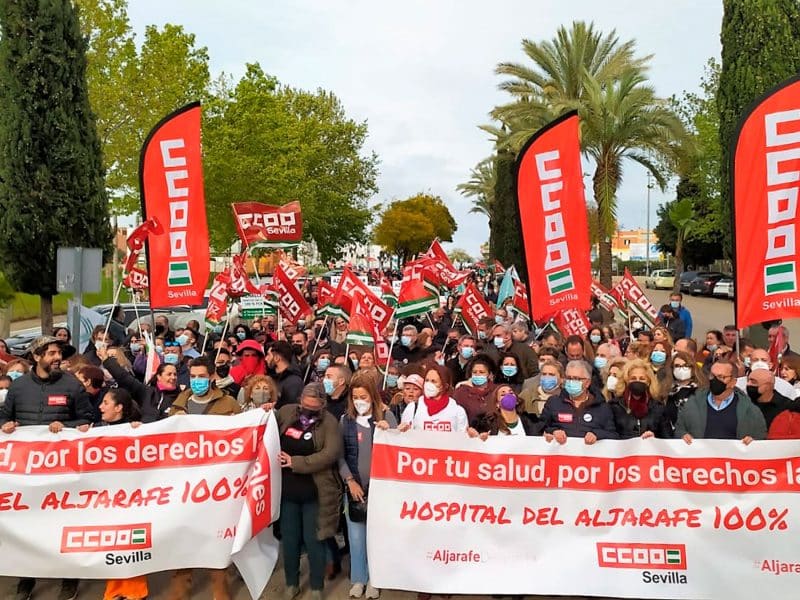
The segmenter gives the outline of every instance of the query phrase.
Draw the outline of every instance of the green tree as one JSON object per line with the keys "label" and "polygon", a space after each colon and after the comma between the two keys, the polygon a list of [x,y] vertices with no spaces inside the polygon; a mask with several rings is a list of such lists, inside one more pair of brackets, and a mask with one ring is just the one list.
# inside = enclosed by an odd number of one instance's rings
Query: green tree
{"label": "green tree", "polygon": [[86,44],[71,0],[11,0],[0,3],[0,123],[0,255],[5,273],[16,290],[41,296],[41,327],[46,331],[52,327],[52,297],[56,292],[56,249],[60,246],[100,247],[107,251],[111,240],[101,152],[93,114],[90,107],[86,81]]}
{"label": "green tree", "polygon": [[[693,227],[696,222],[696,218],[693,207],[693,202],[691,198],[683,198],[672,203],[668,210],[668,215],[669,219],[676,231],[675,264],[675,272],[680,274],[683,270],[683,257],[684,243],[691,235]],[[680,292],[680,277],[674,277],[673,292]]]}
{"label": "green tree", "polygon": [[[719,114],[719,137],[721,149],[720,174],[722,198],[721,204],[723,224],[730,223],[729,166],[731,157],[731,142],[737,126],[746,108],[757,98],[771,88],[800,71],[800,3],[796,0],[723,0],[724,12],[721,32],[722,50],[722,69],[720,75],[717,103]],[[724,229],[726,253],[731,253],[731,227],[726,225]]]}
{"label": "green tree", "polygon": [[470,263],[474,260],[469,253],[463,249],[459,248],[453,248],[448,254],[448,258],[456,265],[464,263]]}
{"label": "green tree", "polygon": [[164,116],[191,101],[206,99],[210,80],[206,47],[197,48],[195,37],[180,26],[167,24],[160,28],[152,25],[146,28],[141,48],[137,50],[136,40],[128,19],[126,0],[76,0],[80,8],[81,29],[88,38],[87,61],[87,76],[90,99],[95,113],[107,171],[107,185],[112,201],[113,211],[117,214],[128,214],[139,210],[138,170],[141,146],[150,129]]}
{"label": "green tree", "polygon": [[363,154],[368,126],[348,118],[341,103],[334,94],[322,90],[312,93],[280,85],[275,78],[266,75],[258,64],[250,64],[243,78],[234,87],[228,78],[216,82],[215,97],[205,111],[204,134],[204,167],[209,220],[216,225],[212,230],[212,245],[221,250],[226,248],[237,238],[230,208],[231,202],[247,200],[281,204],[298,199],[303,209],[304,237],[315,241],[324,260],[338,256],[345,245],[364,241],[372,216],[366,201],[376,192],[377,157],[374,153]]}
{"label": "green tree", "polygon": [[507,266],[514,265],[522,269],[523,257],[519,218],[514,190],[515,157],[513,153],[506,149],[499,149],[495,163],[495,190],[494,213],[490,241],[490,251],[492,256]]}
{"label": "green tree", "polygon": [[452,235],[457,229],[457,224],[440,197],[421,193],[407,199],[392,202],[382,213],[373,233],[374,242],[399,258],[401,264],[409,259],[414,255],[425,251],[436,237],[443,241],[452,241]]}
{"label": "green tree", "polygon": [[583,152],[594,161],[593,188],[597,212],[601,283],[611,285],[611,238],[616,227],[616,195],[623,176],[623,166],[629,161],[638,163],[651,173],[663,188],[667,180],[658,163],[672,165],[676,156],[676,144],[685,135],[681,123],[664,101],[656,97],[644,74],[649,63],[650,56],[636,57],[634,41],[620,42],[615,32],[605,35],[582,22],[575,22],[569,30],[561,26],[553,40],[539,43],[528,40],[523,41],[523,49],[534,65],[501,63],[497,68],[497,73],[511,77],[499,87],[512,95],[513,101],[494,110],[492,114],[510,129],[505,144],[517,151],[528,137],[546,123],[567,110],[578,109],[581,119]]}
{"label": "green tree", "polygon": [[469,213],[474,214],[481,214],[487,217],[489,222],[489,228],[491,231],[493,205],[494,201],[494,190],[496,182],[495,177],[495,157],[493,156],[483,160],[471,170],[470,179],[465,183],[459,184],[456,188],[462,195],[473,199]]}

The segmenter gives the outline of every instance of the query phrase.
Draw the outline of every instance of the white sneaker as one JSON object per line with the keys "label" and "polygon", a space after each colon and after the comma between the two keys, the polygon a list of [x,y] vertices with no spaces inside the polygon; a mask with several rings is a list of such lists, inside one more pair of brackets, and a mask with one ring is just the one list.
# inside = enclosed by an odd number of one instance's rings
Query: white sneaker
{"label": "white sneaker", "polygon": [[365,586],[359,583],[354,583],[350,589],[349,593],[349,597],[354,598],[360,598],[364,594],[364,590]]}
{"label": "white sneaker", "polygon": [[376,589],[369,583],[366,588],[366,598],[371,599],[378,599],[380,596],[380,590]]}

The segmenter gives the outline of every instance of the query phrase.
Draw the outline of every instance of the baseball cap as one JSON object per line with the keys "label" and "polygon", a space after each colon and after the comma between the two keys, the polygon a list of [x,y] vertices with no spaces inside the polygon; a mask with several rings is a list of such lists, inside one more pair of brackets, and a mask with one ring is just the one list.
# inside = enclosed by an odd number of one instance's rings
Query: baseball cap
{"label": "baseball cap", "polygon": [[41,336],[36,338],[35,338],[29,347],[29,351],[34,354],[38,354],[44,349],[51,344],[58,344],[63,347],[64,341],[52,336]]}
{"label": "baseball cap", "polygon": [[424,380],[420,375],[416,374],[413,374],[406,376],[404,383],[409,383],[414,385],[423,390],[424,384]]}

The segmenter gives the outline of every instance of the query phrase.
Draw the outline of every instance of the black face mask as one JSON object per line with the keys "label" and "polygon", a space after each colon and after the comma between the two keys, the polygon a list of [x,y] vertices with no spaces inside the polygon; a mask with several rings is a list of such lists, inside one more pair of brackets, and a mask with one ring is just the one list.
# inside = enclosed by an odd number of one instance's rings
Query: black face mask
{"label": "black face mask", "polygon": [[216,373],[218,374],[220,378],[224,378],[228,376],[230,369],[230,365],[224,364],[226,365],[220,365],[216,367]]}
{"label": "black face mask", "polygon": [[635,381],[628,384],[628,388],[632,395],[637,396],[643,396],[647,392],[648,388],[647,383],[639,381]]}
{"label": "black face mask", "polygon": [[717,396],[721,394],[725,391],[727,387],[726,383],[720,380],[715,377],[712,377],[709,382],[709,388],[713,396]]}
{"label": "black face mask", "polygon": [[293,352],[296,356],[300,356],[302,355],[304,351],[302,345],[298,344],[292,344],[292,348]]}
{"label": "black face mask", "polygon": [[746,388],[747,394],[752,401],[757,401],[760,395],[757,385],[747,385]]}
{"label": "black face mask", "polygon": [[164,326],[162,325],[156,325],[155,330],[155,334],[158,336],[163,335],[165,331]]}

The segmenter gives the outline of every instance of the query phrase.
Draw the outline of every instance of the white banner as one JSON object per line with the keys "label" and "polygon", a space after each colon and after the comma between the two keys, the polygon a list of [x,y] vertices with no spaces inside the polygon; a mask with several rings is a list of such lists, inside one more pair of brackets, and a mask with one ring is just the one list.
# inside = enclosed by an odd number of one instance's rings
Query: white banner
{"label": "white banner", "polygon": [[[10,435],[0,433],[0,512],[3,516],[0,532],[0,576],[122,578],[159,571],[193,567],[224,568],[233,561],[239,566],[254,598],[260,594],[271,573],[277,553],[268,525],[278,517],[280,502],[279,438],[274,416],[258,409],[236,416],[179,416],[134,428],[127,424],[94,428],[84,434],[71,428],[54,435],[45,427],[21,427]],[[261,557],[257,573],[247,572],[255,557]]]}
{"label": "white banner", "polygon": [[635,598],[793,598],[800,578],[800,551],[796,542],[800,528],[800,442],[761,441],[745,446],[739,441],[646,440],[604,441],[591,446],[571,437],[565,446],[539,438],[496,436],[485,442],[455,433],[377,431],[372,460],[367,532],[371,584],[379,588],[413,590],[433,593],[490,594],[584,595]]}

